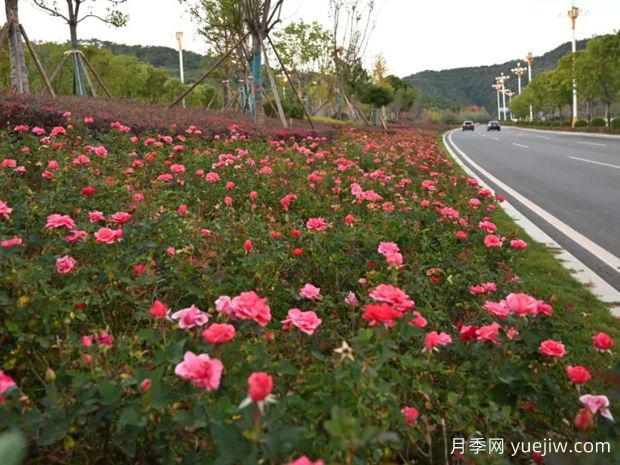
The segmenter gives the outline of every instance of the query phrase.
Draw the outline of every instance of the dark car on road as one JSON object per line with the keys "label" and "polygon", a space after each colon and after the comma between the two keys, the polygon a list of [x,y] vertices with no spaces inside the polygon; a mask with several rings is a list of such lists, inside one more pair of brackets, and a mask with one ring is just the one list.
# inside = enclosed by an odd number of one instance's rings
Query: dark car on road
{"label": "dark car on road", "polygon": [[465,121],[463,124],[463,131],[470,130],[474,131],[475,127],[474,126],[474,122],[472,121]]}
{"label": "dark car on road", "polygon": [[501,127],[498,121],[490,121],[487,126],[487,131],[495,130],[500,131],[501,131]]}

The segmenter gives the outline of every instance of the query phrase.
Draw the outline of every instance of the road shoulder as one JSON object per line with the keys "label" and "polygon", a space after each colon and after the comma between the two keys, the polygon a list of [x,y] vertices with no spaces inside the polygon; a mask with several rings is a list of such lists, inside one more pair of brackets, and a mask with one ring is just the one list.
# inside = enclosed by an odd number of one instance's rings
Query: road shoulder
{"label": "road shoulder", "polygon": [[[568,273],[572,279],[576,280],[586,289],[604,304],[613,316],[620,319],[620,293],[580,260],[568,251],[530,220],[509,202],[505,201],[501,205],[505,213],[529,236],[545,248],[550,256],[555,257]],[[481,169],[473,161],[469,160],[473,166],[469,166],[456,152],[448,141],[449,136],[454,130],[443,134],[442,141],[446,151],[467,174],[480,180],[481,184],[495,191],[486,181],[484,173],[478,173],[476,168]]]}

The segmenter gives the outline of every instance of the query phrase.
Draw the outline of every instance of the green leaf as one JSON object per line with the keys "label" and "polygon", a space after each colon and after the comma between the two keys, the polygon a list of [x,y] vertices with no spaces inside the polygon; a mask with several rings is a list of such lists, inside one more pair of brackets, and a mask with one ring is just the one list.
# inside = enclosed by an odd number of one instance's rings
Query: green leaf
{"label": "green leaf", "polygon": [[98,389],[103,401],[103,405],[112,405],[121,400],[122,394],[120,390],[116,384],[109,380],[105,380],[98,383]]}
{"label": "green leaf", "polygon": [[233,425],[226,425],[218,422],[214,422],[211,427],[211,432],[215,446],[219,453],[214,465],[231,465],[247,458],[251,454],[252,448],[249,442],[244,439],[240,431]]}

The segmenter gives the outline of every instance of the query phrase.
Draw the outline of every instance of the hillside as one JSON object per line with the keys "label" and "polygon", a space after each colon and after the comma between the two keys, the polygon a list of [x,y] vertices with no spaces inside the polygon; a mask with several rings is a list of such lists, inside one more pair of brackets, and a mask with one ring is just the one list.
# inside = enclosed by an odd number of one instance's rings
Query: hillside
{"label": "hillside", "polygon": [[[167,69],[171,76],[178,77],[179,73],[179,58],[177,49],[161,46],[149,46],[120,44],[108,41],[103,41],[95,39],[81,41],[86,44],[92,44],[107,49],[115,55],[127,55],[136,57],[141,61],[152,65],[158,67]],[[194,52],[184,50],[183,55],[185,78],[186,82],[192,82],[202,75],[206,68],[206,63],[210,58]]]}
{"label": "hillside", "polygon": [[[476,105],[485,107],[492,115],[496,110],[496,99],[495,92],[491,89],[495,76],[499,76],[501,72],[511,74],[510,69],[515,67],[518,61],[524,64],[523,56],[501,64],[486,66],[459,68],[439,71],[423,71],[404,78],[409,81],[425,95],[451,101],[457,106],[466,105]],[[543,55],[534,57],[532,72],[533,76],[542,71],[554,68],[560,58],[571,50],[571,44],[568,42]],[[512,75],[508,86],[516,92],[517,88],[516,77]],[[581,40],[576,43],[578,50],[585,48],[586,40]],[[522,81],[522,85],[527,85],[527,75]]]}

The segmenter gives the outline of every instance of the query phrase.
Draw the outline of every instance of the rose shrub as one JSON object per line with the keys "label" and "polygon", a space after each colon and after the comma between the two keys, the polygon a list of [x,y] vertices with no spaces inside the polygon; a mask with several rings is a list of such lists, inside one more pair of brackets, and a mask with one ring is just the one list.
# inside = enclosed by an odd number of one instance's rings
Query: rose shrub
{"label": "rose shrub", "polygon": [[95,113],[88,123],[66,116],[59,127],[18,125],[0,135],[0,430],[20,430],[29,441],[28,461],[79,464],[425,463],[450,451],[451,437],[468,437],[477,432],[510,440],[576,440],[587,428],[590,440],[616,438],[620,431],[608,418],[619,407],[616,399],[599,398],[612,391],[605,372],[619,361],[612,351],[618,330],[602,316],[591,317],[589,308],[572,309],[569,296],[540,295],[534,286],[525,287],[514,273],[529,251],[520,237],[504,237],[493,221],[499,198],[464,175],[441,152],[434,133],[403,129],[387,133],[344,130],[334,142],[319,138],[264,140],[239,133],[234,125],[215,135],[192,126],[178,134],[135,134],[122,122],[105,132],[91,132],[88,127],[98,121]]}

